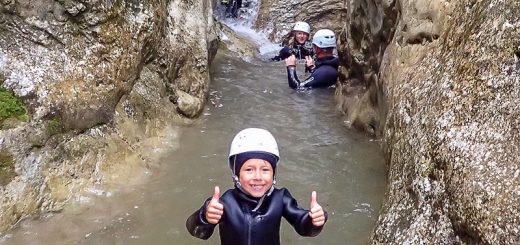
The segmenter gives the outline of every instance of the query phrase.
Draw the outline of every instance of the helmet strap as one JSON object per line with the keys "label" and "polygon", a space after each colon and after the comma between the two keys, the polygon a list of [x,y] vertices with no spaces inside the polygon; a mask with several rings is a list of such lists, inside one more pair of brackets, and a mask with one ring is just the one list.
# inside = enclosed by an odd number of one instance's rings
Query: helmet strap
{"label": "helmet strap", "polygon": [[240,184],[238,176],[234,175],[232,177],[233,181],[236,186],[241,186],[241,184]]}
{"label": "helmet strap", "polygon": [[236,157],[233,157],[233,166],[231,170],[232,174],[232,178],[235,186],[241,190],[241,191],[245,193],[245,192],[242,188],[240,183],[238,175],[235,173],[236,159]]}

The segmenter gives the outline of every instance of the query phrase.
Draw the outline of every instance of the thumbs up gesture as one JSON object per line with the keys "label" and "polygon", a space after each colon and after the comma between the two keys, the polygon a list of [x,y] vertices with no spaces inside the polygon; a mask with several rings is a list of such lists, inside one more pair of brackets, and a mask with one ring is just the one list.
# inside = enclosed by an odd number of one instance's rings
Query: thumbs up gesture
{"label": "thumbs up gesture", "polygon": [[317,195],[315,191],[313,191],[311,195],[310,207],[309,216],[311,217],[313,225],[317,227],[323,226],[325,222],[325,215],[322,207],[318,204],[317,199]]}
{"label": "thumbs up gesture", "polygon": [[205,217],[207,221],[211,224],[218,224],[224,212],[224,205],[219,202],[220,194],[220,190],[218,186],[215,186],[214,193],[206,209]]}

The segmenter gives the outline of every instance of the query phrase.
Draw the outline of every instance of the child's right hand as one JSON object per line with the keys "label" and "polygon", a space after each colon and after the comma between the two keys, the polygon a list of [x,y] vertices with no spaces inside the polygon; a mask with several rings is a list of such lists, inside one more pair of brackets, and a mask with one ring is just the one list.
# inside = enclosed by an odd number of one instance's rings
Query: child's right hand
{"label": "child's right hand", "polygon": [[317,227],[320,227],[324,225],[326,220],[324,211],[320,204],[317,201],[317,195],[315,191],[312,191],[311,196],[310,208],[309,215],[311,217],[313,225]]}
{"label": "child's right hand", "polygon": [[214,192],[213,196],[208,205],[206,209],[205,217],[207,221],[211,224],[218,224],[221,218],[224,211],[224,207],[219,201],[220,195],[220,191],[218,186],[215,186]]}

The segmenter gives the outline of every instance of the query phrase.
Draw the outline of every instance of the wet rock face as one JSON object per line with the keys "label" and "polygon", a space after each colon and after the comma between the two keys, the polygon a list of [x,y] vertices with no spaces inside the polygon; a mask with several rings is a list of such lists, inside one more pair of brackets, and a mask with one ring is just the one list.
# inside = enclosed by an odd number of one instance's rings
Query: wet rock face
{"label": "wet rock face", "polygon": [[[343,109],[355,111],[351,114],[356,121],[356,110],[361,111],[366,104],[380,115],[376,130],[382,134],[389,165],[389,187],[384,205],[372,238],[373,244],[516,244],[520,242],[520,207],[520,174],[519,99],[520,64],[515,52],[520,36],[520,3],[516,1],[429,1],[415,0],[391,4],[377,0],[372,6],[360,4],[362,12],[367,16],[375,16],[376,21],[357,16],[354,7],[346,29],[352,34],[343,40],[341,50],[347,74],[338,91],[348,102],[349,92],[360,92],[360,97],[371,103],[362,103],[363,99],[354,100],[354,106],[342,105]],[[395,22],[395,25],[384,27],[377,23]],[[360,83],[363,89],[355,88]]]}
{"label": "wet rock face", "polygon": [[[0,231],[8,227],[19,218],[37,210],[41,211],[59,209],[72,194],[90,183],[101,183],[107,179],[106,174],[111,171],[127,157],[135,158],[138,166],[154,157],[147,155],[143,139],[172,133],[162,131],[174,121],[184,122],[186,117],[197,117],[207,96],[209,82],[208,67],[216,52],[218,42],[212,16],[212,5],[211,1],[189,2],[176,0],[146,1],[61,1],[0,0],[0,84],[21,99],[29,110],[29,122],[0,131],[0,151],[7,152],[15,158],[15,170],[17,177],[10,183],[1,187],[0,204]],[[190,98],[178,101],[170,98]],[[186,96],[173,96],[181,93]],[[25,205],[29,202],[35,205]]]}
{"label": "wet rock face", "polygon": [[342,31],[342,35],[338,35],[338,50],[341,66],[339,84],[336,91],[336,99],[339,110],[346,114],[348,126],[352,126],[373,136],[381,137],[385,114],[384,86],[380,86],[377,82],[379,79],[378,74],[386,47],[393,37],[398,19],[399,7],[398,1],[347,1],[348,13],[344,19],[346,23]]}
{"label": "wet rock face", "polygon": [[333,29],[337,33],[341,32],[342,20],[346,13],[346,7],[344,1],[337,0],[315,1],[306,1],[298,0],[294,1],[284,0],[268,0],[262,2],[260,8],[256,25],[259,28],[269,31],[269,35],[271,39],[277,42],[281,42],[283,38],[289,34],[293,27],[295,22],[300,21],[305,21],[310,24],[312,33],[322,28],[326,28]]}
{"label": "wet rock face", "polygon": [[[350,125],[383,139],[389,167],[389,185],[384,205],[372,238],[372,244],[520,244],[520,131],[520,1],[477,0],[402,0],[366,1],[350,0],[340,4],[334,1],[320,1],[321,12],[315,2],[271,0],[260,15],[259,26],[269,27],[275,32],[288,31],[295,20],[309,20],[316,31],[319,22],[329,23],[338,34],[341,65],[340,85],[336,89],[338,108],[346,114]],[[330,16],[331,8],[339,9],[336,16]],[[273,39],[280,40],[278,34],[273,34]],[[341,22],[333,21],[340,15]],[[271,13],[272,19],[264,18]]]}

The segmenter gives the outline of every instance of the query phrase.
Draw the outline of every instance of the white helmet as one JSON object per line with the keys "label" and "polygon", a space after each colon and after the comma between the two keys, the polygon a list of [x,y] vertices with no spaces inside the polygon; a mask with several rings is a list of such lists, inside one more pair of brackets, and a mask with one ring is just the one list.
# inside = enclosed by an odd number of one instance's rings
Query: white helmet
{"label": "white helmet", "polygon": [[254,152],[267,153],[273,155],[278,163],[279,157],[279,152],[276,140],[270,132],[264,129],[256,128],[248,128],[242,130],[238,133],[236,135],[232,141],[230,148],[229,156],[229,160],[230,168],[234,169],[231,162],[232,157],[239,154],[249,152]]}
{"label": "white helmet", "polygon": [[293,28],[293,31],[300,31],[304,32],[308,34],[310,33],[310,25],[308,23],[301,21],[297,22],[296,22]]}
{"label": "white helmet", "polygon": [[335,35],[333,31],[328,29],[322,29],[317,31],[314,35],[312,39],[312,43],[320,48],[335,48],[336,46],[336,40]]}

